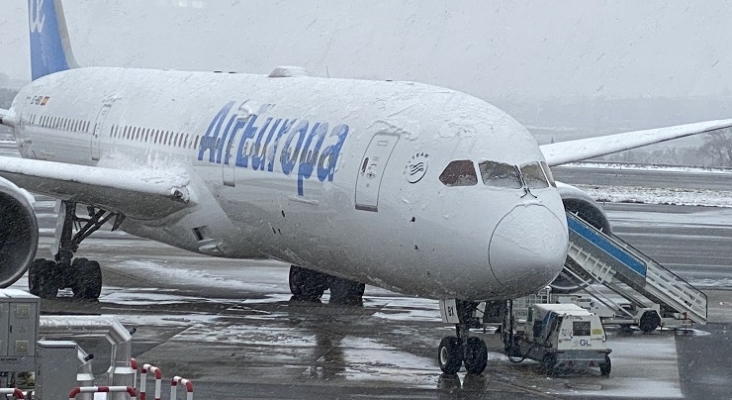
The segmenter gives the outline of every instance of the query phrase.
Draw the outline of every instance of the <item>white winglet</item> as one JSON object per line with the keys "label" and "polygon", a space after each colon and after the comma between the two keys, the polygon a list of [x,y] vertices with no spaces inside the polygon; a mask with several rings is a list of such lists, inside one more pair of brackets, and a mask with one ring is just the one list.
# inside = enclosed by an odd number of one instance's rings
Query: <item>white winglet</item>
{"label": "white winglet", "polygon": [[628,132],[599,137],[548,144],[540,146],[548,164],[552,166],[619,152],[652,144],[693,135],[724,129],[732,127],[732,119],[727,119],[667,127],[647,130]]}

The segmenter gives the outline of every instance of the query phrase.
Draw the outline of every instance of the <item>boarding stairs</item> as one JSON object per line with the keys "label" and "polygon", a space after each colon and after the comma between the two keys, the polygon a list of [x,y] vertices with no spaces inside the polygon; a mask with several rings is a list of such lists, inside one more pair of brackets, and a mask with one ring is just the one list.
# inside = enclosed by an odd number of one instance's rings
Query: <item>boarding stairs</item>
{"label": "boarding stairs", "polygon": [[613,234],[602,232],[568,211],[567,216],[570,242],[567,262],[564,267],[571,275],[587,281],[593,280],[604,285],[614,292],[636,305],[641,307],[648,306],[638,299],[636,293],[660,306],[661,316],[672,316],[678,319],[687,319],[704,326],[707,319],[707,300],[706,295],[673,273]]}

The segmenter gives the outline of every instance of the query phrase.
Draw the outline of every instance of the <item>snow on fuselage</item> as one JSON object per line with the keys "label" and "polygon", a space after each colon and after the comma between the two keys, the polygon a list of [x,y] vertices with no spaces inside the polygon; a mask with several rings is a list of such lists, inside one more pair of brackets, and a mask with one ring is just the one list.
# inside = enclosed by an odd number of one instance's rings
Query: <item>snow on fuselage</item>
{"label": "snow on fuselage", "polygon": [[[567,230],[561,198],[554,187],[536,189],[488,187],[480,178],[478,163],[489,160],[514,166],[544,160],[532,135],[511,117],[487,103],[458,91],[416,83],[294,77],[273,78],[259,75],[102,68],[81,68],[53,74],[31,83],[20,92],[12,106],[21,117],[16,133],[22,157],[123,169],[156,169],[188,176],[199,204],[161,221],[126,220],[122,228],[131,233],[201,253],[236,258],[267,257],[351,279],[429,298],[502,299],[526,294],[548,283],[561,269],[566,256]],[[478,183],[467,186],[447,186],[439,178],[449,163],[467,159],[475,164]]]}

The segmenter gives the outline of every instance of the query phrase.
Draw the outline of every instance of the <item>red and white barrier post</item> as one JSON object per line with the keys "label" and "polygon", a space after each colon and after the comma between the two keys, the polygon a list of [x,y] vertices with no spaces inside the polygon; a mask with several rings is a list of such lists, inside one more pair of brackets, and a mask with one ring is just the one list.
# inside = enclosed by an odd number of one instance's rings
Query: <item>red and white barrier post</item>
{"label": "red and white barrier post", "polygon": [[177,384],[184,385],[187,393],[186,400],[193,400],[193,384],[190,380],[182,378],[176,375],[171,381],[170,400],[176,400],[177,394]]}
{"label": "red and white barrier post", "polygon": [[144,364],[141,370],[140,376],[140,380],[139,395],[140,400],[146,400],[146,381],[148,371],[154,373],[155,379],[155,394],[154,400],[161,400],[162,375],[162,371],[158,368],[149,364]]}
{"label": "red and white barrier post", "polygon": [[3,388],[1,389],[0,390],[0,395],[13,395],[18,399],[25,399],[23,392],[19,389],[15,388]]}
{"label": "red and white barrier post", "polygon": [[95,386],[93,387],[77,387],[72,390],[69,395],[69,400],[75,400],[78,395],[82,393],[102,393],[125,392],[129,396],[131,400],[137,400],[135,389],[131,387],[123,386]]}
{"label": "red and white barrier post", "polygon": [[137,385],[138,366],[137,361],[134,357],[130,359],[130,364],[131,368],[134,372],[133,377],[133,385],[132,387],[137,390],[138,386]]}

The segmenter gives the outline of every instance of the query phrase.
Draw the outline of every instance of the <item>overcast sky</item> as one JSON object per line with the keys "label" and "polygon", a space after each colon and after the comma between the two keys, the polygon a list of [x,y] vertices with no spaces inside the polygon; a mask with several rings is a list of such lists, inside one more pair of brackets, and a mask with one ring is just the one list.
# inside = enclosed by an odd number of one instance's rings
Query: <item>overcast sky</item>
{"label": "overcast sky", "polygon": [[[315,75],[386,79],[408,79],[456,88],[484,98],[529,98],[698,96],[711,95],[729,99],[732,85],[732,2],[712,0],[698,1],[568,1],[406,0],[381,1],[338,0],[64,0],[64,4],[76,58],[83,65],[238,71],[267,73],[276,65],[303,65]],[[26,2],[22,0],[0,0],[0,71],[17,78],[29,78]]]}

